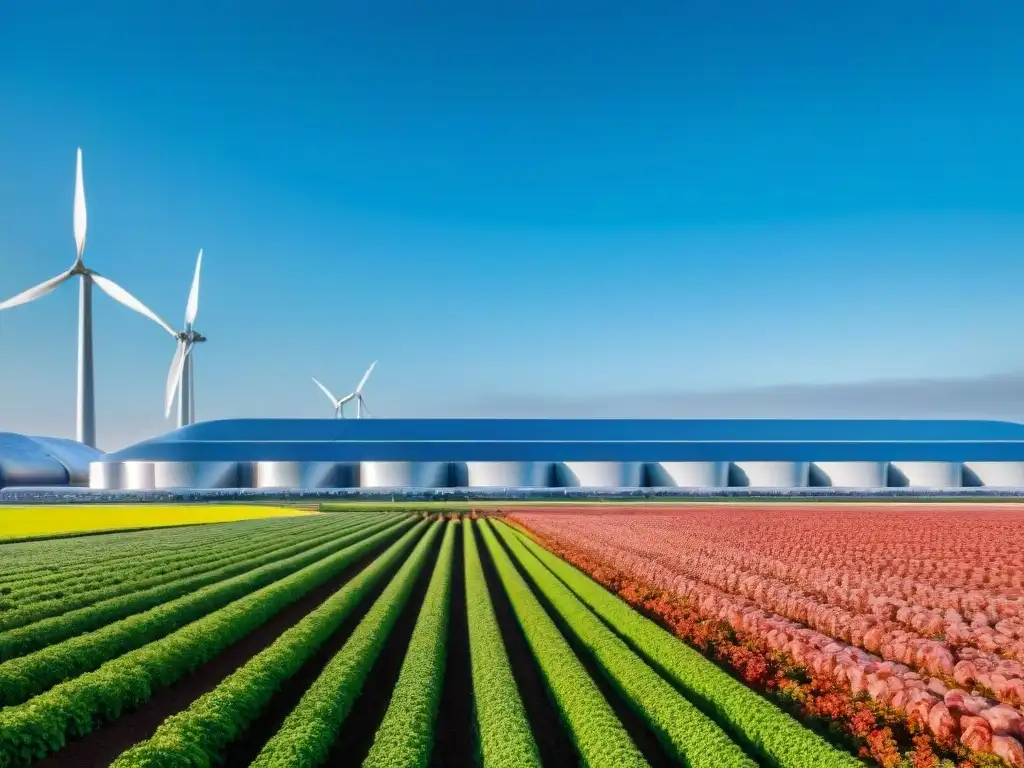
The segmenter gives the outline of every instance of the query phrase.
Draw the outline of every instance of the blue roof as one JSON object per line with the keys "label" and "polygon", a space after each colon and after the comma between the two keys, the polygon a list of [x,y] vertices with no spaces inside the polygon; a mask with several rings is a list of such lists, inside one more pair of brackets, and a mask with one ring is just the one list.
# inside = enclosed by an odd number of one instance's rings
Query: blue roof
{"label": "blue roof", "polygon": [[106,455],[104,461],[207,461],[655,461],[1024,461],[1024,424],[994,421],[939,420],[607,419],[246,419],[213,421],[192,425]]}

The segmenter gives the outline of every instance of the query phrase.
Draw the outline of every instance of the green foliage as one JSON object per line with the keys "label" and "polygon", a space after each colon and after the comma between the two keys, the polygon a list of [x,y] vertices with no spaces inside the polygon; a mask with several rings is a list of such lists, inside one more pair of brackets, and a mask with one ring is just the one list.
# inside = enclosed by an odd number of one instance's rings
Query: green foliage
{"label": "green foliage", "polygon": [[580,571],[556,557],[525,535],[515,532],[514,536],[579,598],[633,646],[668,679],[680,687],[691,700],[698,703],[752,752],[760,756],[767,765],[788,768],[855,768],[863,765],[859,760],[835,748],[753,691],[731,677],[712,662],[633,609]]}
{"label": "green foliage", "polygon": [[319,765],[326,759],[339,728],[351,709],[373,665],[387,641],[390,633],[408,599],[418,576],[427,562],[432,544],[444,523],[431,524],[427,533],[357,627],[343,647],[333,658],[251,765],[255,768],[303,768]]}
{"label": "green foliage", "polygon": [[448,631],[454,544],[458,521],[448,522],[439,554],[406,654],[387,712],[375,735],[374,743],[363,764],[364,768],[391,768],[395,766],[426,768],[433,747],[434,727],[444,683],[446,642]]}
{"label": "green foliage", "polygon": [[473,689],[481,768],[541,768],[539,754],[514,677],[488,590],[471,521],[467,520],[463,525],[464,559],[467,613]]}
{"label": "green foliage", "polygon": [[499,543],[488,521],[481,521],[479,527],[523,633],[536,659],[554,702],[569,731],[584,764],[593,768],[624,768],[648,765],[645,760],[585,669]]}
{"label": "green foliage", "polygon": [[111,765],[115,768],[130,768],[143,766],[212,764],[222,761],[231,743],[251,725],[283,683],[299,671],[392,567],[400,561],[424,531],[427,523],[421,523],[410,530],[326,601],[279,637],[274,643],[193,703],[188,709],[165,720],[152,737],[121,754]]}
{"label": "green foliage", "polygon": [[[54,685],[96,668],[121,654],[157,639],[176,629],[261,587],[298,570],[364,537],[369,533],[391,526],[394,522],[386,522],[337,537],[314,548],[301,546],[299,553],[284,559],[265,557],[266,563],[250,571],[208,586],[174,600],[109,624],[93,632],[76,636],[26,655],[0,664],[0,704],[18,704]],[[66,634],[73,631],[81,617],[74,613],[24,628],[25,634],[34,629],[40,633]],[[95,606],[87,610],[114,610],[109,606]],[[134,597],[129,595],[118,599],[130,603]],[[31,636],[22,639],[27,643]]]}
{"label": "green foliage", "polygon": [[59,749],[68,738],[88,734],[100,723],[112,720],[144,703],[155,692],[195,669],[268,620],[282,609],[413,525],[413,521],[405,520],[332,553],[320,552],[322,559],[267,586],[254,591],[158,640],[121,656],[97,669],[55,687],[24,704],[0,710],[0,766],[7,768],[26,765]]}
{"label": "green foliage", "polygon": [[563,619],[571,632],[596,660],[604,675],[657,735],[666,752],[684,764],[696,768],[753,768],[757,764],[749,757],[711,720],[704,715],[655,672],[597,617],[525,547],[517,535],[506,524],[498,523],[496,527],[501,537],[539,590]]}
{"label": "green foliage", "polygon": [[[254,548],[243,548],[233,544],[234,555],[223,555],[213,564],[207,563],[184,569],[177,573],[149,578],[130,579],[104,590],[29,605],[4,615],[4,624],[10,619],[24,625],[0,633],[0,662],[21,656],[73,636],[88,632],[130,615],[192,593],[201,588],[262,566],[309,550],[312,541],[347,530],[353,531],[362,526],[357,524],[292,534],[278,533],[273,543]],[[189,551],[180,556],[180,562],[194,561],[195,555]]]}

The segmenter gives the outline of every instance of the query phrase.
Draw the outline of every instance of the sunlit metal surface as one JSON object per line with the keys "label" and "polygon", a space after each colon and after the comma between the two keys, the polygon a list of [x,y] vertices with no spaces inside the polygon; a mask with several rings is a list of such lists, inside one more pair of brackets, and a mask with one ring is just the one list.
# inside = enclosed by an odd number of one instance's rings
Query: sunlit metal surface
{"label": "sunlit metal surface", "polygon": [[810,462],[792,462],[770,461],[766,462],[750,461],[734,462],[731,474],[730,485],[756,488],[790,488],[803,487],[808,486]]}
{"label": "sunlit metal surface", "polygon": [[556,465],[556,484],[563,487],[612,488],[621,487],[637,487],[641,485],[643,464],[634,462],[566,462]]}
{"label": "sunlit metal surface", "polygon": [[446,487],[450,485],[449,479],[450,467],[448,462],[410,462],[396,461],[384,462],[373,461],[360,463],[360,487],[369,488],[421,488]]}
{"label": "sunlit metal surface", "polygon": [[0,432],[0,487],[15,486],[50,486],[88,483],[89,477],[89,465],[92,460],[101,458],[102,452],[68,439],[47,437],[31,437],[19,434]]}
{"label": "sunlit metal surface", "polygon": [[545,462],[466,462],[453,465],[453,485],[460,487],[484,488],[491,487],[549,487],[552,483],[552,464]]}
{"label": "sunlit metal surface", "polygon": [[[106,463],[142,462],[164,467],[153,480],[155,487],[207,482],[216,487],[247,487],[269,483],[268,487],[324,487],[351,482],[367,488],[542,487],[547,483],[599,488],[648,487],[710,488],[729,486],[772,488],[826,486],[871,487],[872,483],[918,486],[935,482],[951,487],[964,461],[985,468],[991,463],[1024,463],[1024,424],[986,421],[809,420],[451,419],[366,419],[245,419],[196,423],[99,458]],[[358,465],[358,479],[331,478],[330,465]],[[97,483],[113,482],[117,472],[95,472]],[[131,473],[124,469],[122,482],[129,483]],[[547,477],[547,466],[561,468]]]}
{"label": "sunlit metal surface", "polygon": [[359,468],[356,464],[333,462],[257,462],[254,468],[255,488],[299,488],[303,489],[326,488],[344,488],[359,487]]}
{"label": "sunlit metal surface", "polygon": [[963,485],[977,485],[991,487],[1024,487],[1024,462],[966,462],[964,468]]}
{"label": "sunlit metal surface", "polygon": [[705,488],[715,488],[728,487],[730,462],[659,462],[646,465],[647,480],[646,484],[650,487]]}
{"label": "sunlit metal surface", "polygon": [[886,487],[889,470],[888,462],[815,462],[810,471],[810,485],[815,486],[855,488],[869,488]]}
{"label": "sunlit metal surface", "polygon": [[918,461],[900,461],[892,463],[889,476],[889,485],[896,486],[935,488],[948,488],[961,487],[963,483],[963,464],[958,462]]}

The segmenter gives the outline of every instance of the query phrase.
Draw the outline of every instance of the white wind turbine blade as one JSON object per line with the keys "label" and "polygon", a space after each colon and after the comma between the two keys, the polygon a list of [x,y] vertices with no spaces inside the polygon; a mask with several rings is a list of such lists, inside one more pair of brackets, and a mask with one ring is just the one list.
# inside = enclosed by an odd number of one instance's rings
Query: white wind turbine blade
{"label": "white wind turbine blade", "polygon": [[87,219],[82,166],[82,152],[80,148],[77,150],[74,207],[74,232],[77,250],[77,263],[82,260],[86,242]]}
{"label": "white wind turbine blade", "polygon": [[171,336],[177,336],[177,332],[172,329],[168,324],[126,290],[109,279],[89,269],[88,273],[99,288],[116,301],[138,313],[154,321],[167,331]]}
{"label": "white wind turbine blade", "polygon": [[374,361],[364,374],[355,391],[355,393],[361,393],[363,387],[370,376],[376,365],[378,361]]}
{"label": "white wind turbine blade", "polygon": [[372,415],[366,405],[365,399],[360,394],[358,399],[362,409],[366,415],[372,417]]}
{"label": "white wind turbine blade", "polygon": [[312,377],[315,384],[322,390],[335,406],[337,408],[339,403],[338,398],[335,397],[326,386],[322,384],[319,380],[314,377]]}
{"label": "white wind turbine blade", "polygon": [[193,279],[187,303],[185,318],[185,323],[190,328],[195,322],[198,310],[200,278],[203,250],[200,249],[197,260]]}
{"label": "white wind turbine blade", "polygon": [[176,350],[171,362],[166,385],[165,410],[165,418],[170,417],[172,407],[175,395],[180,383],[184,366],[186,349],[183,341],[179,340],[177,345]]}
{"label": "white wind turbine blade", "polygon": [[69,270],[57,276],[24,291],[0,304],[0,310],[4,310],[28,303],[48,294],[53,291],[56,287],[73,276],[73,272]]}

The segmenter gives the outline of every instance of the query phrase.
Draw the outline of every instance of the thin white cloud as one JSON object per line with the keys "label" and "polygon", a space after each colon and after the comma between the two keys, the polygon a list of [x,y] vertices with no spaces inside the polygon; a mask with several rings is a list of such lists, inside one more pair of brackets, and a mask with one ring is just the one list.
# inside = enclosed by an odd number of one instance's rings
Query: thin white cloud
{"label": "thin white cloud", "polygon": [[800,384],[709,392],[675,393],[624,393],[618,396],[490,395],[437,405],[432,415],[441,416],[537,418],[555,417],[712,418],[913,418],[998,419],[1024,421],[1024,374],[1016,373],[960,379],[885,380],[856,383],[806,385]]}

